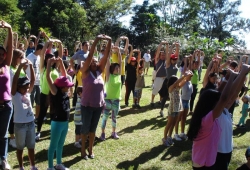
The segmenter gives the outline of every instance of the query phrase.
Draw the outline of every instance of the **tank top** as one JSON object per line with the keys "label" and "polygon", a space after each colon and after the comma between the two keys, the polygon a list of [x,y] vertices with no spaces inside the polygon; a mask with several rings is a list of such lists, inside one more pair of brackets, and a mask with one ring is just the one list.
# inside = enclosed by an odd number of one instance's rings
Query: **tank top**
{"label": "tank top", "polygon": [[198,70],[191,70],[193,71],[193,75],[191,79],[192,84],[197,85],[198,83]]}
{"label": "tank top", "polygon": [[3,101],[7,101],[11,100],[11,94],[10,79],[10,72],[9,67],[3,64],[2,65],[1,63],[0,68],[2,68],[3,72],[4,73],[0,74],[0,100]]}
{"label": "tank top", "polygon": [[167,76],[166,73],[166,67],[165,60],[159,60],[156,65],[156,72],[158,69],[158,72],[156,73],[156,77],[166,77]]}
{"label": "tank top", "polygon": [[[45,68],[42,74],[43,74],[41,77],[41,82],[40,80],[41,86],[41,93],[46,94],[44,95],[48,95],[50,90],[48,84],[47,80],[46,75],[47,70]],[[55,69],[51,70],[51,74],[50,72],[53,81],[59,77],[59,74],[57,70]]]}
{"label": "tank top", "polygon": [[175,65],[170,64],[170,67],[166,68],[167,72],[167,79],[168,79],[172,76],[174,76],[172,75],[176,76],[178,71],[178,67]]}
{"label": "tank top", "polygon": [[68,121],[69,119],[70,110],[70,106],[68,94],[69,93],[65,92],[63,93],[60,88],[57,88],[57,92],[56,95],[54,95],[50,94],[50,106],[51,120],[56,121]]}
{"label": "tank top", "polygon": [[82,84],[84,84],[83,88],[82,89],[82,94],[81,105],[87,107],[87,106],[94,107],[102,107],[105,105],[104,96],[104,82],[102,77],[99,71],[96,71],[97,77],[94,76],[93,73],[89,72],[89,74],[86,78],[82,79]]}
{"label": "tank top", "polygon": [[106,95],[107,95],[105,99],[112,99],[110,100],[117,99],[121,99],[121,75],[118,75],[110,74],[109,79],[109,81],[105,83],[106,89]]}

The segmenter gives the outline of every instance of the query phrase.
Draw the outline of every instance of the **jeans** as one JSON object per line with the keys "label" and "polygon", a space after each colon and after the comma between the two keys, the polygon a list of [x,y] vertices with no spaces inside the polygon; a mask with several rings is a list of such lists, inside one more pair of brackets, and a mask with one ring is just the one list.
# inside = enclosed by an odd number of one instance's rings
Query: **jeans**
{"label": "jeans", "polygon": [[12,102],[10,101],[0,105],[0,121],[1,119],[0,128],[0,156],[2,160],[6,160],[7,159],[8,145],[8,129],[10,121],[13,111]]}
{"label": "jeans", "polygon": [[62,156],[63,148],[66,137],[68,130],[68,121],[58,122],[60,121],[51,121],[51,132],[50,145],[48,151],[48,166],[49,168],[53,168],[53,161],[55,150],[56,152],[56,156],[57,164],[61,164],[62,162]]}

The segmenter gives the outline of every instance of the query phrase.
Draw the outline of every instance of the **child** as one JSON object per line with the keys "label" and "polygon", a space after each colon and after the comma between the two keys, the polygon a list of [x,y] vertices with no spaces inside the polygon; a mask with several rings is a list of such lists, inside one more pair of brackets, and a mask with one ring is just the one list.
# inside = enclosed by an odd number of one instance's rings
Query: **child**
{"label": "child", "polygon": [[137,78],[135,86],[134,99],[134,106],[139,109],[141,108],[139,104],[142,92],[142,88],[146,87],[145,86],[145,82],[144,78],[143,67],[142,67],[138,65],[137,70]]}
{"label": "child", "polygon": [[235,170],[250,170],[250,147],[248,147],[245,154],[247,161],[248,162],[244,164],[240,167]]}
{"label": "child", "polygon": [[241,111],[242,115],[239,121],[239,123],[235,126],[245,128],[245,119],[246,119],[249,106],[249,103],[248,103],[250,99],[250,96],[246,95],[242,98],[243,103],[242,108],[242,113]]}
{"label": "child", "polygon": [[[70,110],[69,100],[68,93],[69,88],[74,86],[74,84],[69,81],[65,76],[66,76],[66,72],[61,58],[57,58],[57,59],[53,57],[48,60],[46,77],[47,79],[50,91],[49,98],[50,96],[51,126],[51,138],[50,145],[48,151],[48,169],[46,170],[54,170],[53,165],[53,161],[55,150],[56,152],[57,166],[56,164],[55,169],[65,170],[69,170],[62,163],[62,153],[65,140],[68,130],[68,125]],[[53,82],[52,78],[50,74],[51,70],[51,65],[58,63],[59,63],[62,70],[62,75]]]}
{"label": "child", "polygon": [[163,144],[167,146],[173,145],[172,136],[173,129],[175,125],[178,118],[178,115],[181,110],[183,110],[182,108],[182,104],[180,95],[180,91],[181,87],[185,84],[187,79],[193,75],[191,71],[186,71],[188,72],[185,72],[184,76],[179,79],[175,76],[171,76],[169,80],[168,81],[168,89],[170,100],[168,112],[168,119],[164,132],[164,137],[162,140]]}
{"label": "child", "polygon": [[[17,153],[17,157],[19,165],[19,170],[24,170],[23,163],[23,150],[26,145],[28,149],[28,156],[30,161],[31,169],[32,170],[38,170],[35,166],[35,155],[34,151],[35,145],[35,132],[34,115],[30,99],[30,94],[32,91],[34,84],[35,79],[33,67],[31,63],[26,60],[25,62],[20,64],[14,76],[11,90],[12,98],[13,105],[15,105],[14,110],[14,131],[16,139]],[[28,66],[29,64],[31,76],[31,80],[30,80],[26,77],[19,78],[20,73],[23,68]]]}
{"label": "child", "polygon": [[80,145],[79,141],[81,138],[80,134],[81,134],[82,121],[81,118],[81,101],[82,91],[82,87],[77,87],[77,91],[76,89],[77,95],[77,101],[75,109],[74,119],[75,125],[75,142],[74,146],[78,148],[81,148],[81,143]]}

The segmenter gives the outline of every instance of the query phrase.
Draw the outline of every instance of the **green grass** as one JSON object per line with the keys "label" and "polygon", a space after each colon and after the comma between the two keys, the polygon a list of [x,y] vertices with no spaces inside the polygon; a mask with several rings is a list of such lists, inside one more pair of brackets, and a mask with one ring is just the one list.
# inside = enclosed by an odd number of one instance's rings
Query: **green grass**
{"label": "green grass", "polygon": [[[130,97],[130,106],[124,109],[124,100],[121,101],[122,110],[119,113],[117,131],[121,139],[117,140],[109,138],[105,142],[96,141],[94,149],[95,159],[85,161],[80,158],[80,150],[74,147],[74,132],[73,111],[71,114],[71,119],[69,125],[69,129],[64,147],[63,158],[63,163],[72,170],[80,170],[85,169],[89,170],[114,169],[119,169],[132,170],[136,169],[147,170],[174,169],[176,170],[191,169],[192,165],[191,158],[191,153],[192,143],[188,141],[175,142],[174,146],[168,147],[163,146],[161,141],[166,123],[167,119],[159,117],[159,108],[158,106],[153,109],[149,106],[151,97],[151,78],[152,68],[151,68],[148,76],[145,77],[147,87],[143,89],[141,103],[142,109],[136,110],[131,108],[132,102],[132,93]],[[229,170],[230,169],[235,169],[246,161],[244,155],[250,140],[250,120],[247,120],[247,129],[234,129],[234,150]],[[47,170],[47,151],[50,140],[50,128],[49,121],[46,121],[42,128],[41,139],[36,145],[36,166],[41,170]],[[9,155],[8,159],[13,169],[18,169],[18,163],[16,157],[15,150],[9,147]],[[237,106],[234,113],[234,122],[238,122],[240,116],[241,104],[238,108]],[[108,138],[111,133],[111,119],[109,119],[107,123],[106,134]],[[27,149],[25,149],[24,156],[25,169],[29,169],[29,163],[27,155]],[[100,125],[101,121],[100,119],[96,135],[99,137],[101,132]],[[189,116],[187,119],[186,131],[191,117]],[[122,96],[124,99],[125,88],[123,85]],[[167,108],[163,111],[167,116]],[[155,101],[158,101],[159,96],[156,96]],[[201,84],[199,84],[199,89],[201,88]],[[203,69],[203,74],[206,72]],[[199,94],[197,94],[197,99]],[[54,159],[54,164],[56,163]]]}

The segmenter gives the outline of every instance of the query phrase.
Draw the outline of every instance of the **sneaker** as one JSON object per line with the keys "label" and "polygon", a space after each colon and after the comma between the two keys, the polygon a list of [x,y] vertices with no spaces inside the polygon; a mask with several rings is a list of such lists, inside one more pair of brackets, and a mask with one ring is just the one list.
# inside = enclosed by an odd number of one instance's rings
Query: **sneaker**
{"label": "sneaker", "polygon": [[181,133],[179,136],[181,139],[186,140],[188,139],[187,135],[185,133]]}
{"label": "sneaker", "polygon": [[1,161],[2,165],[2,169],[5,170],[10,170],[11,168],[7,161],[8,160],[3,160]]}
{"label": "sneaker", "polygon": [[55,167],[56,170],[70,170],[63,165],[63,164],[57,164]]}
{"label": "sneaker", "polygon": [[162,140],[163,144],[164,145],[168,147],[170,146],[170,145],[166,139],[165,141],[164,137]]}
{"label": "sneaker", "polygon": [[105,139],[106,141],[105,134],[106,133],[102,133],[100,137],[100,140],[104,141]]}
{"label": "sneaker", "polygon": [[11,147],[16,148],[17,146],[16,147],[16,142],[15,137],[14,139],[10,139],[9,144]]}
{"label": "sneaker", "polygon": [[136,108],[141,109],[141,107],[138,103],[136,106]]}
{"label": "sneaker", "polygon": [[55,168],[47,168],[47,170],[55,170]]}
{"label": "sneaker", "polygon": [[136,108],[136,104],[134,104],[133,103],[132,108]]}
{"label": "sneaker", "polygon": [[151,107],[154,107],[154,103],[150,102],[152,103],[150,103]]}
{"label": "sneaker", "polygon": [[182,140],[178,134],[176,134],[175,133],[174,138],[176,141],[181,141]]}
{"label": "sneaker", "polygon": [[48,120],[47,119],[46,115],[44,118],[44,121]]}
{"label": "sneaker", "polygon": [[111,137],[115,139],[119,139],[119,137],[116,132],[112,132]]}
{"label": "sneaker", "polygon": [[79,142],[75,142],[74,145],[76,148],[81,148],[81,144]]}
{"label": "sneaker", "polygon": [[168,141],[169,145],[173,145],[174,143],[172,138],[171,137],[167,137],[167,143]]}
{"label": "sneaker", "polygon": [[162,110],[160,112],[160,116],[163,117],[164,117],[164,114]]}
{"label": "sneaker", "polygon": [[40,132],[37,132],[36,135],[35,140],[38,141],[40,140],[40,134],[41,136]]}
{"label": "sneaker", "polygon": [[38,170],[38,168],[36,167],[31,167],[31,169],[29,170]]}

